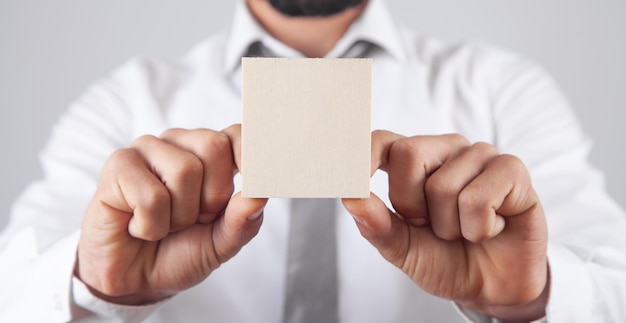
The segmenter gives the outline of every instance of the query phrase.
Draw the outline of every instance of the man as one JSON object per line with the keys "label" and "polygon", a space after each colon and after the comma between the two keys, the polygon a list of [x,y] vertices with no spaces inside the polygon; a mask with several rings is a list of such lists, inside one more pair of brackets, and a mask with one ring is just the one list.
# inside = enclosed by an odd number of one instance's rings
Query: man
{"label": "man", "polygon": [[381,1],[286,1],[248,0],[238,6],[232,28],[198,46],[179,63],[135,59],[88,91],[62,119],[42,157],[47,178],[31,186],[18,202],[10,223],[2,238],[3,282],[0,319],[30,318],[48,321],[79,320],[261,322],[280,322],[285,318],[289,200],[244,199],[237,192],[232,170],[239,170],[240,150],[240,56],[374,57],[373,126],[385,130],[372,132],[372,172],[376,172],[370,199],[344,199],[338,209],[338,316],[341,322],[412,322],[480,320],[574,322],[626,320],[623,301],[626,290],[626,217],[604,193],[599,174],[585,161],[589,145],[574,116],[551,80],[538,68],[514,55],[482,44],[443,44],[395,26]]}

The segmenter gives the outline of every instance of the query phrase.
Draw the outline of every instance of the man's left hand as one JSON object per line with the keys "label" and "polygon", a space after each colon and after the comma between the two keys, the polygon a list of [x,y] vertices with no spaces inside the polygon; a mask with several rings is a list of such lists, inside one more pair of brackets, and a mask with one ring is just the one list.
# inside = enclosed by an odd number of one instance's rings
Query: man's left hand
{"label": "man's left hand", "polygon": [[505,320],[532,320],[544,316],[548,292],[547,227],[543,210],[538,197],[533,188],[528,171],[518,157],[499,153],[492,145],[484,143],[470,144],[468,140],[459,135],[405,137],[386,131],[375,131],[372,135],[372,174],[379,168],[389,174],[389,197],[395,212],[390,210],[373,192],[369,199],[343,199],[344,205],[354,217],[363,236],[371,242],[387,260],[399,268],[424,290],[434,295],[455,301],[465,307]]}

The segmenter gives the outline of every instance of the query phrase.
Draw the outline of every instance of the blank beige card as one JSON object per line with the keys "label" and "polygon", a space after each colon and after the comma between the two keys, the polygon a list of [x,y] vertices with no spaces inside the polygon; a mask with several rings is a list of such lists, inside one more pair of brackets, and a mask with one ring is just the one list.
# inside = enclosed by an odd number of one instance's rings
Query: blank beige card
{"label": "blank beige card", "polygon": [[369,198],[371,139],[371,95],[372,59],[297,59],[275,58],[242,58],[242,100],[243,110],[242,133],[242,196],[248,197],[337,198]]}

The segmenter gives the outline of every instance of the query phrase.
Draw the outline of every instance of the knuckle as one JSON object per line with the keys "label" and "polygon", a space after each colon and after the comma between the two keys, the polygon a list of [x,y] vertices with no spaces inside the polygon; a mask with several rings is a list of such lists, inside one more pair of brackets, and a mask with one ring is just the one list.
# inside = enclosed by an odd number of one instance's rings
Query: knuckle
{"label": "knuckle", "polygon": [[164,185],[149,185],[142,194],[138,202],[138,208],[145,210],[148,215],[155,215],[164,213],[169,212],[170,206],[170,196],[169,192]]}
{"label": "knuckle", "polygon": [[236,124],[232,124],[220,132],[223,133],[241,133],[241,129],[242,127],[241,123],[234,123]]}
{"label": "knuckle", "polygon": [[458,206],[461,219],[461,228],[463,236],[466,240],[474,243],[478,243],[492,238],[492,231],[488,221],[491,212],[489,203],[487,199],[483,197],[483,194],[478,194],[469,190],[463,190],[459,195]]}
{"label": "knuckle", "polygon": [[399,154],[414,154],[417,150],[417,145],[416,145],[410,140],[406,138],[403,138],[398,140],[394,142],[391,148],[391,152]]}
{"label": "knuckle", "polygon": [[372,131],[371,135],[373,139],[374,138],[384,137],[392,134],[392,132],[386,130],[376,129],[377,130]]}
{"label": "knuckle", "polygon": [[463,190],[459,193],[458,200],[458,206],[459,210],[465,213],[472,214],[479,211],[485,207],[486,203],[483,197],[483,194],[478,194],[471,189],[469,188]]}
{"label": "knuckle", "polygon": [[471,149],[477,151],[480,155],[489,156],[497,156],[499,153],[497,149],[492,145],[484,142],[478,142],[473,144],[470,148]]}
{"label": "knuckle", "polygon": [[422,149],[419,143],[409,138],[404,138],[396,141],[391,145],[389,153],[389,160],[399,160],[406,164],[404,165],[420,165],[424,164]]}
{"label": "knuckle", "polygon": [[522,168],[524,165],[520,158],[516,156],[509,154],[503,154],[499,156],[499,159],[504,163],[505,163],[514,167]]}
{"label": "knuckle", "polygon": [[218,155],[222,154],[226,152],[230,152],[231,148],[230,140],[226,134],[220,132],[210,131],[202,131],[202,154],[206,156],[211,156]]}
{"label": "knuckle", "polygon": [[103,173],[108,173],[117,174],[125,170],[129,169],[129,166],[134,164],[138,162],[142,159],[138,152],[131,148],[127,148],[114,151],[109,157],[105,163],[103,169]]}
{"label": "knuckle", "polygon": [[159,139],[152,135],[148,134],[147,135],[143,135],[137,138],[132,142],[131,147],[141,147],[148,146],[159,140]]}
{"label": "knuckle", "polygon": [[161,140],[162,139],[165,139],[174,138],[178,136],[182,133],[186,131],[186,130],[179,128],[171,128],[166,130],[160,135]]}
{"label": "knuckle", "polygon": [[175,173],[181,182],[188,183],[192,181],[201,179],[203,172],[203,165],[200,159],[194,155],[189,153],[181,157],[175,167]]}
{"label": "knuckle", "polygon": [[507,154],[503,154],[498,156],[496,160],[497,166],[505,168],[512,178],[519,180],[528,180],[529,176],[528,171],[525,165],[521,159],[513,155]]}
{"label": "knuckle", "polygon": [[456,144],[460,146],[469,146],[470,144],[469,140],[465,137],[459,134],[454,133],[452,134],[446,134],[441,136],[448,142],[450,142]]}
{"label": "knuckle", "polygon": [[455,199],[461,189],[457,183],[441,176],[437,176],[436,174],[427,179],[424,189],[426,196],[430,199],[432,198],[437,200],[446,199]]}
{"label": "knuckle", "polygon": [[502,163],[506,166],[512,170],[517,171],[524,171],[527,169],[521,159],[513,155],[507,154],[503,154],[498,157],[501,163]]}

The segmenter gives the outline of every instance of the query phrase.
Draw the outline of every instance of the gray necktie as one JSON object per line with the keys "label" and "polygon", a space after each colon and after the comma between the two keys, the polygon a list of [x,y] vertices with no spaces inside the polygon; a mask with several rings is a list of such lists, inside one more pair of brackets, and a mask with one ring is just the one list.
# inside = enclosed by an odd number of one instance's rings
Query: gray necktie
{"label": "gray necktie", "polygon": [[335,323],[339,322],[338,315],[337,270],[335,199],[291,199],[291,216],[288,255],[286,294],[283,323]]}

